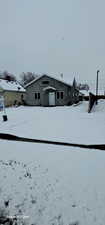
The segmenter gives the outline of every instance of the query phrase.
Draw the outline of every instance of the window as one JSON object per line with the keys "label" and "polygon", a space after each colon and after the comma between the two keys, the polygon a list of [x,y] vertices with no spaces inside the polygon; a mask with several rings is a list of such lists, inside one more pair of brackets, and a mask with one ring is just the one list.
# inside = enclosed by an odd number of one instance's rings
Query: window
{"label": "window", "polygon": [[38,93],[38,99],[40,99],[40,93]]}
{"label": "window", "polygon": [[57,92],[57,99],[59,99],[59,92]]}
{"label": "window", "polygon": [[37,99],[37,93],[35,93],[35,99]]}
{"label": "window", "polygon": [[58,91],[57,94],[57,99],[63,99],[64,96],[64,92],[62,91]]}
{"label": "window", "polygon": [[24,97],[22,93],[21,98],[22,101]]}
{"label": "window", "polygon": [[40,94],[41,93],[37,92],[35,94],[35,99],[40,99]]}
{"label": "window", "polygon": [[49,84],[49,81],[42,81],[42,84]]}
{"label": "window", "polygon": [[61,92],[61,99],[63,99],[63,92]]}

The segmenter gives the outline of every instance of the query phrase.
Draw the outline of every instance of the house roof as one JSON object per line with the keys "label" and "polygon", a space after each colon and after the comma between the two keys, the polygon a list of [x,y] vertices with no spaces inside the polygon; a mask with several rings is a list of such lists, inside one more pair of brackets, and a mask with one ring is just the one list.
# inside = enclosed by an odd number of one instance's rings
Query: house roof
{"label": "house roof", "polygon": [[[96,95],[96,90],[95,89],[91,89],[88,91],[84,90],[80,90],[80,94],[83,94],[85,96],[89,96],[89,92],[90,92],[95,95]],[[99,88],[98,93],[98,95],[105,95],[105,91],[104,90],[100,90]]]}
{"label": "house roof", "polygon": [[79,93],[85,96],[89,96],[89,91],[83,90],[78,91],[81,92]]}
{"label": "house roof", "polygon": [[16,81],[10,81],[2,79],[0,79],[0,88],[3,90],[8,91],[12,91],[25,92],[25,89]]}
{"label": "house roof", "polygon": [[40,76],[39,76],[27,84],[25,85],[25,89],[26,88],[37,81],[38,80],[42,78],[44,76],[46,76],[50,78],[54,79],[63,83],[64,84],[69,85],[67,86],[72,86],[73,84],[73,79],[72,81],[66,80],[62,79],[64,78],[59,79],[61,78],[57,78],[53,76],[50,76],[45,74]]}

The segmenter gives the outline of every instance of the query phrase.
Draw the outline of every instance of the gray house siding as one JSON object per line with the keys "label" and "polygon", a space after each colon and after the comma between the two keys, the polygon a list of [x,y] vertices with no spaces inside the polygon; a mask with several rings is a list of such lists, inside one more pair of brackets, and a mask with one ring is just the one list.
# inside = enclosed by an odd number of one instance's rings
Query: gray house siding
{"label": "gray house siding", "polygon": [[49,98],[49,93],[53,92],[53,98],[55,98],[55,105],[57,106],[61,106],[71,104],[73,103],[74,90],[72,86],[64,84],[64,83],[57,80],[46,75],[44,75],[37,80],[29,85],[26,86],[26,103],[29,105],[44,106],[48,106],[50,105]]}

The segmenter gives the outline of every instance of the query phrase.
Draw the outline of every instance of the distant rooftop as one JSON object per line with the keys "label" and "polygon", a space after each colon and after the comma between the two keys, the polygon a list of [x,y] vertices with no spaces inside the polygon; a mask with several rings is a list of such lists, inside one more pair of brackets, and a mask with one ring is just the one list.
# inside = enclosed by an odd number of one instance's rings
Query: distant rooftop
{"label": "distant rooftop", "polygon": [[[89,89],[89,91],[84,90],[80,90],[80,94],[81,93],[85,96],[89,96],[89,92],[90,92],[95,95],[96,95],[96,90],[94,89]],[[105,91],[100,89],[98,91],[98,95],[105,95]]]}
{"label": "distant rooftop", "polygon": [[0,79],[0,88],[7,91],[12,91],[25,92],[25,89],[16,81],[10,81],[2,79]]}
{"label": "distant rooftop", "polygon": [[83,94],[85,96],[89,96],[89,91],[83,90],[79,90],[81,94]]}

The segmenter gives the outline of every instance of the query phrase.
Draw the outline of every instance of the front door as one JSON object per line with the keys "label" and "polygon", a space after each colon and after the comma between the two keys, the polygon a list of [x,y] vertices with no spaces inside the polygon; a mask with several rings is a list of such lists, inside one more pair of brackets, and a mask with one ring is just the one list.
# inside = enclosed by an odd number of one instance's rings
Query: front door
{"label": "front door", "polygon": [[55,106],[55,92],[49,92],[49,106]]}

